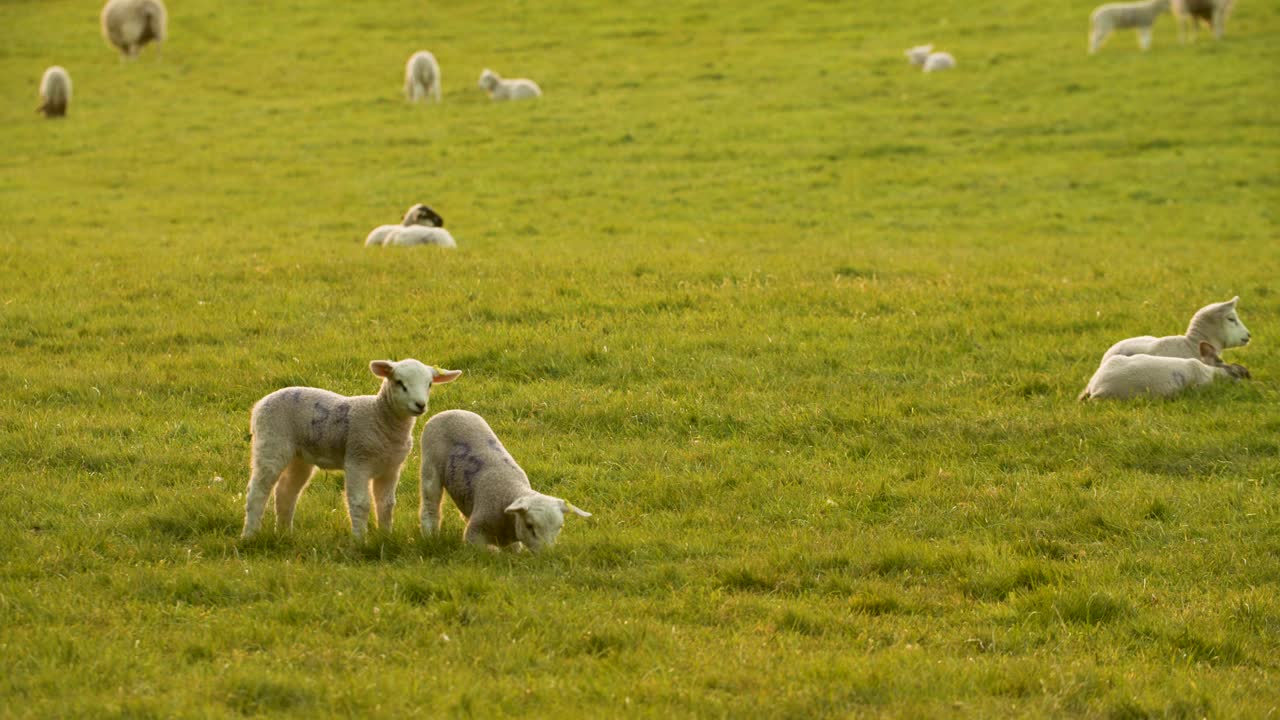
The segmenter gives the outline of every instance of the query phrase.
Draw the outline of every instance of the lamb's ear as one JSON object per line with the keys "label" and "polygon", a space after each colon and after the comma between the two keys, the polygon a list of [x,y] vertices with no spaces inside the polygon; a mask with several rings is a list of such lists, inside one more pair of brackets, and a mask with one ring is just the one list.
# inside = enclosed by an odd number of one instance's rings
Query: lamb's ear
{"label": "lamb's ear", "polygon": [[1226,303],[1230,306],[1234,308],[1237,304],[1240,296],[1236,296]]}
{"label": "lamb's ear", "polygon": [[592,514],[577,507],[562,499],[560,501],[562,512],[567,511],[571,511],[582,517],[591,517]]}
{"label": "lamb's ear", "polygon": [[1201,341],[1199,345],[1199,351],[1201,360],[1208,364],[1213,365],[1220,361],[1215,347],[1210,343],[1206,341]]}
{"label": "lamb's ear", "polygon": [[369,366],[372,373],[376,376],[383,378],[387,378],[391,377],[394,371],[394,362],[385,360],[371,361]]}
{"label": "lamb's ear", "polygon": [[527,495],[516,499],[503,511],[508,515],[522,514],[527,512],[530,508],[533,495]]}
{"label": "lamb's ear", "polygon": [[450,370],[439,368],[433,368],[433,373],[432,384],[439,384],[451,382],[460,377],[463,371],[459,370]]}

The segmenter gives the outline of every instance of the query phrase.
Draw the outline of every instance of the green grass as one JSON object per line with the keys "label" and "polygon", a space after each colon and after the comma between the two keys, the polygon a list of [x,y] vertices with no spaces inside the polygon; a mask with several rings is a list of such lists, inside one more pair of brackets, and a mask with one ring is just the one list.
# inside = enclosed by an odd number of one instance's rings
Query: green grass
{"label": "green grass", "polygon": [[[98,37],[95,2],[6,2],[0,57],[0,634],[0,706],[7,717],[623,716],[1265,717],[1280,708],[1280,358],[1274,350],[1280,319],[1279,5],[1240,2],[1223,42],[1178,46],[1172,20],[1160,19],[1151,53],[1120,32],[1097,57],[1084,54],[1089,5],[1016,1],[994,12],[951,0],[858,5],[817,2],[257,3],[173,2],[168,47],[123,65]],[[395,528],[354,544],[344,526],[339,473],[321,474],[300,502],[294,534],[240,541],[251,403],[289,383],[373,393],[370,359],[412,357],[467,373],[432,397],[432,412],[461,406],[484,414],[538,487],[596,514],[569,520],[553,553],[489,554],[461,545],[461,521],[449,510],[441,537],[423,541],[415,530],[417,455],[406,464]],[[1236,295],[1256,342],[1226,355],[1252,369],[1252,382],[1214,385],[1172,400],[1082,405],[1074,401],[1109,343],[1135,334],[1176,334],[1199,306]],[[458,250],[365,251],[363,235],[420,200],[439,209],[460,242]],[[399,97],[403,60],[422,47],[441,59],[445,104],[410,108]],[[547,95],[538,103],[492,106],[474,84],[484,66],[538,80]],[[48,122],[32,113],[40,72],[57,62],[76,83],[69,118]],[[956,72],[926,77],[907,66],[901,49],[930,40],[959,58]]]}

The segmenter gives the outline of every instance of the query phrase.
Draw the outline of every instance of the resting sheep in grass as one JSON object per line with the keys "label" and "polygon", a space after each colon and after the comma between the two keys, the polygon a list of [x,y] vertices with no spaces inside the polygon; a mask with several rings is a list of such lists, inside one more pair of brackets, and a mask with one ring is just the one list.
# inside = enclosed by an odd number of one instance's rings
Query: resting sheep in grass
{"label": "resting sheep in grass", "polygon": [[1186,389],[1207,384],[1217,379],[1228,378],[1236,379],[1249,377],[1248,371],[1240,365],[1224,365],[1210,342],[1200,342],[1198,358],[1165,357],[1143,354],[1130,356],[1114,355],[1105,359],[1077,399],[1081,401],[1092,399],[1123,399],[1141,396],[1170,397]]}
{"label": "resting sheep in grass", "polygon": [[43,73],[39,90],[40,104],[36,111],[42,113],[47,117],[61,117],[66,115],[71,96],[72,88],[71,79],[65,69],[60,66],[51,66]]}
{"label": "resting sheep in grass", "polygon": [[271,393],[255,403],[251,416],[252,446],[251,477],[246,494],[246,513],[242,537],[249,538],[258,532],[267,501],[274,489],[277,530],[290,530],[297,501],[316,468],[344,470],[346,499],[353,534],[358,540],[364,536],[370,509],[369,488],[371,481],[378,525],[384,532],[391,529],[396,487],[402,465],[412,447],[412,433],[416,418],[427,411],[430,385],[454,381],[462,372],[433,368],[411,358],[397,362],[381,360],[369,363],[371,372],[384,380],[377,395],[349,397],[312,387],[289,387]]}
{"label": "resting sheep in grass", "polygon": [[443,219],[438,213],[428,206],[423,204],[415,204],[408,209],[400,225],[381,225],[370,232],[365,241],[365,246],[380,246],[385,244],[388,236],[393,232],[411,226],[443,227],[444,223]]}
{"label": "resting sheep in grass", "polygon": [[441,71],[434,55],[427,51],[418,51],[411,56],[406,64],[405,73],[404,92],[408,102],[415,102],[426,97],[430,97],[440,103],[442,97],[441,78]]}
{"label": "resting sheep in grass", "polygon": [[1110,3],[1100,6],[1093,11],[1090,17],[1089,53],[1094,54],[1114,30],[1136,28],[1141,49],[1145,51],[1150,48],[1153,25],[1157,17],[1169,8],[1170,0],[1146,0],[1142,2]]}
{"label": "resting sheep in grass", "polygon": [[1188,37],[1197,37],[1199,32],[1199,25],[1201,21],[1211,26],[1215,39],[1221,39],[1225,31],[1225,24],[1235,0],[1171,0],[1171,7],[1178,29],[1180,42],[1186,42]]}
{"label": "resting sheep in grass", "polygon": [[446,491],[467,521],[464,538],[468,543],[484,546],[510,547],[519,542],[535,553],[554,544],[563,525],[565,511],[571,511],[583,517],[591,515],[564,500],[533,491],[525,473],[517,464],[482,417],[469,411],[449,410],[432,417],[426,424],[421,436],[422,460],[420,474],[420,521],[423,535],[434,535],[439,531],[442,491]]}
{"label": "resting sheep in grass", "polygon": [[951,54],[944,52],[935,52],[929,54],[926,58],[923,65],[923,72],[928,73],[951,69],[956,66],[956,62]]}
{"label": "resting sheep in grass", "polygon": [[538,85],[531,80],[523,78],[505,80],[492,71],[486,68],[482,71],[479,81],[479,86],[488,92],[491,98],[498,101],[527,99],[540,97],[542,93]]}
{"label": "resting sheep in grass", "polygon": [[1117,342],[1107,350],[1103,357],[1103,362],[1115,355],[1129,356],[1140,354],[1182,358],[1201,358],[1201,343],[1208,342],[1217,353],[1229,348],[1247,345],[1252,336],[1240,320],[1237,310],[1238,295],[1230,300],[1205,306],[1195,313],[1189,324],[1186,334],[1166,337],[1143,336],[1130,338]]}
{"label": "resting sheep in grass", "polygon": [[123,58],[134,58],[144,45],[154,40],[159,44],[166,40],[167,28],[167,14],[165,6],[161,0],[108,0],[101,13],[101,27],[104,38],[113,46],[119,49]]}
{"label": "resting sheep in grass", "polygon": [[383,245],[388,247],[395,246],[402,247],[422,245],[432,245],[452,249],[457,247],[456,241],[447,229],[440,227],[415,226],[399,227],[391,231],[386,237]]}
{"label": "resting sheep in grass", "polygon": [[912,65],[918,67],[923,66],[929,54],[933,52],[933,44],[926,44],[907,49],[904,53]]}

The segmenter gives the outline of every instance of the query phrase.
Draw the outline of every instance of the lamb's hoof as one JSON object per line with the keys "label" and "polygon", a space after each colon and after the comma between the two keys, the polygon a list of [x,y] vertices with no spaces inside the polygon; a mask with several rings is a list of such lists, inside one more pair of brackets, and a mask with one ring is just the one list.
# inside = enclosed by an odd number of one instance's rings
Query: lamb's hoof
{"label": "lamb's hoof", "polygon": [[1245,366],[1238,364],[1230,364],[1225,367],[1233,379],[1251,379],[1251,375],[1249,371]]}

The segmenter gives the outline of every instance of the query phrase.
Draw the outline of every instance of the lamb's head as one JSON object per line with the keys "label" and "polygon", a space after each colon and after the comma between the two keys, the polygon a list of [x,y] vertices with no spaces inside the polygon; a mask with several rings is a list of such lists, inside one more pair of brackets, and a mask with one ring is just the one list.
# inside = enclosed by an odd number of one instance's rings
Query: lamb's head
{"label": "lamb's head", "polygon": [[497,74],[486,67],[482,72],[479,79],[479,87],[490,92],[498,86],[500,79]]}
{"label": "lamb's head", "polygon": [[431,227],[443,227],[444,223],[443,218],[429,206],[420,203],[411,206],[404,217],[402,224],[406,226],[415,225],[421,225]]}
{"label": "lamb's head", "polygon": [[926,44],[907,49],[904,53],[907,57],[912,65],[917,66],[923,65],[928,55],[933,52],[933,44]]}
{"label": "lamb's head", "polygon": [[1230,300],[1209,305],[1199,310],[1192,318],[1187,333],[1190,337],[1209,340],[1222,349],[1247,345],[1251,339],[1251,335],[1240,319],[1236,307],[1239,297],[1235,296]]}
{"label": "lamb's head", "polygon": [[398,415],[414,417],[424,414],[427,410],[430,385],[451,382],[461,375],[463,371],[438,369],[424,364],[414,359],[406,359],[398,362],[385,360],[371,361],[370,366],[371,372],[384,380],[379,395],[384,396]]}
{"label": "lamb's head", "polygon": [[517,539],[532,552],[538,552],[555,544],[564,522],[564,512],[571,511],[583,517],[590,517],[591,514],[576,507],[562,499],[536,493],[532,493],[518,498],[505,509],[505,513],[512,519]]}

